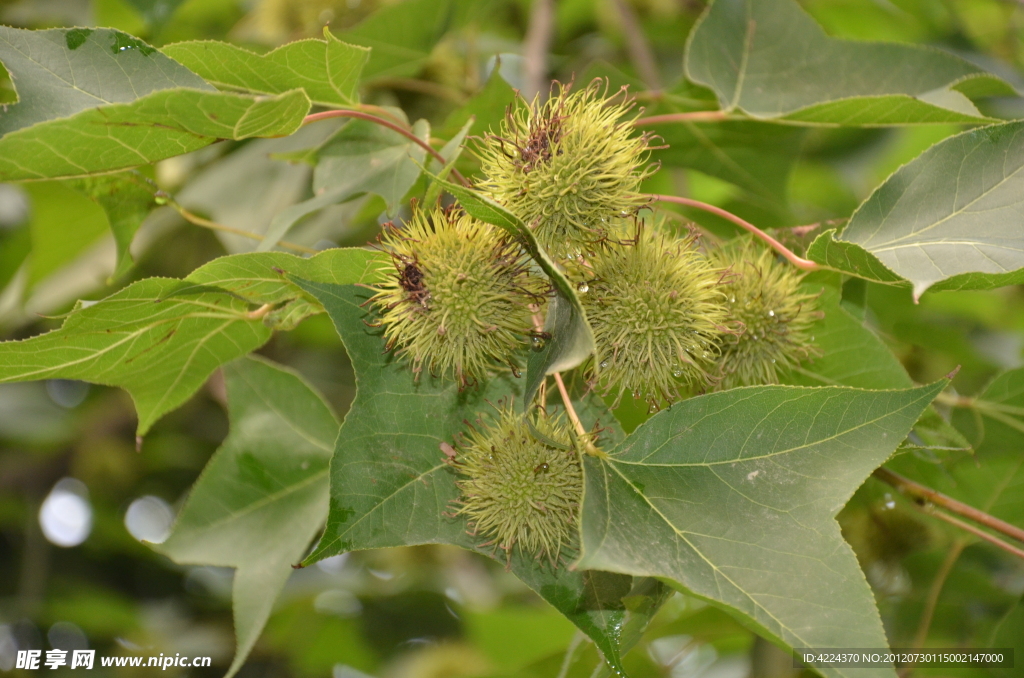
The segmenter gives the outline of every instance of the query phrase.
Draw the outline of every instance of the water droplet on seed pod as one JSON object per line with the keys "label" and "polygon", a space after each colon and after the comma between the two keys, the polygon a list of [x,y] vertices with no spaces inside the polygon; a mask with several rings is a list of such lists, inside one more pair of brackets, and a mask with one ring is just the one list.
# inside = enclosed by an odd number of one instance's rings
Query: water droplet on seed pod
{"label": "water droplet on seed pod", "polygon": [[589,292],[589,285],[585,282],[580,282],[577,287],[577,291],[582,294]]}

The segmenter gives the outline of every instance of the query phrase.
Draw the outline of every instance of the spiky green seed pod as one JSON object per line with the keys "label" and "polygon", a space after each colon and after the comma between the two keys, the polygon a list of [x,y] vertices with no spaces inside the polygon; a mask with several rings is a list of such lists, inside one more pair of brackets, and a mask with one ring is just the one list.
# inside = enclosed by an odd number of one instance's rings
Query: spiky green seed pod
{"label": "spiky green seed pod", "polygon": [[527,421],[509,403],[487,422],[480,421],[464,435],[462,443],[449,461],[461,474],[457,484],[461,492],[456,515],[465,515],[473,534],[487,539],[482,545],[504,550],[509,559],[514,548],[557,565],[563,551],[574,546],[578,535],[577,521],[582,492],[581,462],[568,426],[563,422],[538,415],[533,424],[541,434],[565,447],[561,449],[541,442],[532,435]]}
{"label": "spiky green seed pod", "polygon": [[402,229],[388,227],[380,238],[383,249],[391,255],[392,263],[382,270],[384,278],[372,300],[379,310],[388,349],[397,346],[400,354],[409,357],[417,374],[425,366],[434,374],[455,377],[464,385],[486,378],[490,370],[499,362],[516,369],[516,356],[532,326],[529,305],[543,300],[548,283],[530,272],[529,257],[501,232],[459,211],[438,209],[420,209]]}
{"label": "spiky green seed pod", "polygon": [[494,199],[507,207],[533,228],[539,242],[559,259],[569,256],[608,236],[616,218],[633,213],[648,201],[639,193],[640,183],[653,169],[647,165],[649,136],[633,134],[632,118],[627,117],[634,106],[625,96],[605,97],[606,86],[596,80],[583,90],[571,93],[568,86],[560,86],[553,96],[543,103],[536,97],[531,105],[521,103],[509,111],[497,134],[488,135],[477,148],[486,180],[479,186]]}
{"label": "spiky green seed pod", "polygon": [[723,290],[727,298],[727,307],[731,317],[743,331],[722,337],[719,364],[721,378],[718,389],[777,383],[779,372],[795,366],[813,353],[811,326],[821,315],[817,308],[817,296],[801,291],[803,274],[787,264],[779,261],[772,250],[749,241],[717,249],[712,255],[717,264],[728,270]]}
{"label": "spiky green seed pod", "polygon": [[702,388],[712,379],[720,334],[727,331],[727,316],[720,282],[721,274],[696,247],[695,238],[691,236],[680,239],[647,228],[639,231],[635,240],[621,245],[610,243],[596,252],[588,262],[590,279],[579,286],[580,298],[594,332],[596,344],[596,366],[591,375],[606,393],[632,392],[634,399],[643,396],[654,406],[662,399],[671,401],[680,398],[680,388]]}

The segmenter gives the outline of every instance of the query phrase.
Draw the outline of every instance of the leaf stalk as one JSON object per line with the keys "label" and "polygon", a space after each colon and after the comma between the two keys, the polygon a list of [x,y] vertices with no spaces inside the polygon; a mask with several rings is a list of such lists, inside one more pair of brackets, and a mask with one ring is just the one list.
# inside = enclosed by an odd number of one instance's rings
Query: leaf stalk
{"label": "leaf stalk", "polygon": [[798,256],[777,240],[749,222],[721,208],[696,200],[676,196],[653,194],[648,194],[653,201],[674,203],[685,206],[697,208],[728,220],[743,228],[760,239],[798,268],[805,271],[815,271],[822,268],[818,263]]}
{"label": "leaf stalk", "polygon": [[[411,131],[400,125],[378,116],[360,111],[343,109],[325,111],[308,115],[302,120],[302,125],[308,124],[322,120],[334,118],[352,118],[367,121],[387,128],[405,137],[418,145],[444,166],[448,161],[427,142],[417,136]],[[453,168],[450,173],[464,186],[469,187],[470,183],[463,175]]]}
{"label": "leaf stalk", "polygon": [[[883,467],[881,467],[872,472],[874,477],[890,485],[911,498],[919,505],[926,506],[930,504],[962,516],[1024,544],[1024,530],[971,506],[954,499]],[[933,515],[954,524],[1023,558],[1024,552],[997,539],[973,526],[946,515],[932,511],[928,511]]]}

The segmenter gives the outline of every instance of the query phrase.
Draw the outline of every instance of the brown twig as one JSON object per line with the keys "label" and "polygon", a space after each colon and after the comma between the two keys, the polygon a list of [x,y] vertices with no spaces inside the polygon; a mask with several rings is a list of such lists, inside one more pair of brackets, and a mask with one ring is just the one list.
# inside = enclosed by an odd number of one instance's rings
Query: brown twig
{"label": "brown twig", "polygon": [[813,271],[818,270],[822,267],[815,262],[798,256],[777,240],[752,224],[741,218],[721,208],[699,201],[675,196],[651,194],[647,196],[656,201],[673,203],[696,208],[716,215],[726,219],[738,225],[762,240],[785,258],[792,264],[803,271]]}
{"label": "brown twig", "polygon": [[665,114],[639,118],[633,122],[634,126],[645,126],[663,123],[706,122],[721,121],[728,118],[728,114],[723,111],[694,111],[678,113]]}
{"label": "brown twig", "polygon": [[[224,225],[216,222],[205,219],[194,214],[172,200],[167,200],[167,204],[176,210],[184,219],[193,224],[208,229],[233,234],[258,241],[262,241],[266,238],[262,235]],[[317,254],[318,250],[286,241],[278,241],[277,246],[304,254]]]}
{"label": "brown twig", "polygon": [[659,92],[662,88],[661,78],[653,51],[640,25],[636,15],[629,3],[624,0],[614,0],[621,24],[629,56],[642,80],[650,87],[653,92]]}
{"label": "brown twig", "polygon": [[554,32],[554,0],[533,0],[529,24],[523,46],[525,70],[523,84],[523,94],[527,101],[532,101],[535,96],[543,90],[548,71],[548,56]]}
{"label": "brown twig", "polygon": [[[921,503],[932,504],[959,515],[1020,542],[1024,544],[1024,530],[997,518],[987,513],[913,481],[881,466],[873,472],[873,476]],[[996,539],[986,533],[982,532],[987,540]],[[1024,557],[1024,550],[1016,552]]]}
{"label": "brown twig", "polygon": [[[351,118],[365,120],[392,130],[417,144],[444,166],[448,162],[442,155],[425,141],[416,136],[413,132],[395,123],[378,116],[360,111],[347,110],[330,110],[306,116],[303,120],[303,125],[322,120],[334,118]],[[453,176],[466,187],[470,186],[469,181],[454,168],[451,171]]]}
{"label": "brown twig", "polygon": [[980,538],[1011,554],[1024,560],[1024,550],[1016,547],[988,533],[973,525],[945,513],[939,510],[934,506],[925,502],[924,505],[918,507],[924,512],[929,515],[933,516]]}

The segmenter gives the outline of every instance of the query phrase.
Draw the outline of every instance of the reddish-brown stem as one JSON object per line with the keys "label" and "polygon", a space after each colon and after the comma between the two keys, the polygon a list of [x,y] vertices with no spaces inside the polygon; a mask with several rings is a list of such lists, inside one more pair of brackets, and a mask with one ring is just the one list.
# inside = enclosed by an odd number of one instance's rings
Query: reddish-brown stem
{"label": "reddish-brown stem", "polygon": [[1020,542],[1024,544],[1024,530],[997,518],[985,512],[956,500],[928,487],[919,484],[888,469],[882,467],[875,470],[873,474],[876,478],[892,486],[902,493],[915,499],[935,505],[962,516]]}
{"label": "reddish-brown stem", "polygon": [[640,118],[634,121],[634,126],[645,126],[663,123],[704,122],[709,122],[725,120],[728,116],[726,112],[722,111],[693,111],[688,112],[658,115]]}
{"label": "reddish-brown stem", "polygon": [[651,194],[649,197],[656,201],[673,203],[685,206],[692,207],[711,213],[728,220],[738,225],[762,240],[789,261],[793,265],[805,271],[814,271],[822,268],[816,262],[800,257],[790,250],[777,240],[752,224],[741,218],[721,208],[699,201],[675,196]]}
{"label": "reddish-brown stem", "polygon": [[1016,547],[990,534],[971,524],[949,515],[928,504],[920,509],[924,512],[948,523],[980,538],[1007,552],[1020,558],[1024,559],[1024,550]]}
{"label": "reddish-brown stem", "polygon": [[[303,125],[331,118],[353,118],[368,121],[390,129],[416,143],[444,166],[448,162],[442,155],[425,141],[416,136],[413,132],[395,123],[381,117],[359,111],[349,110],[329,110],[306,116],[303,121]],[[451,171],[453,176],[464,186],[469,187],[471,183],[453,167]]]}

